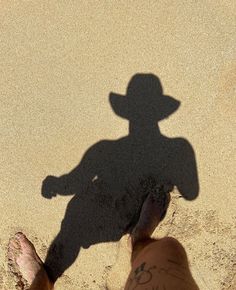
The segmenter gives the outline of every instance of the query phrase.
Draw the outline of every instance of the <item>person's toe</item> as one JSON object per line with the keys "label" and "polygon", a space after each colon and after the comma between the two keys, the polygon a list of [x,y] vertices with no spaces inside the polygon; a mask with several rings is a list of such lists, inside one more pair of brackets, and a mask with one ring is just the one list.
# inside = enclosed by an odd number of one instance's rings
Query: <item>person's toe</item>
{"label": "person's toe", "polygon": [[8,249],[12,251],[12,250],[16,250],[20,249],[20,246],[18,242],[13,238],[9,241]]}
{"label": "person's toe", "polygon": [[23,233],[19,232],[15,234],[15,239],[19,242],[21,246],[23,246],[28,243],[29,243],[29,241]]}
{"label": "person's toe", "polygon": [[26,254],[28,254],[32,255],[36,254],[36,251],[34,246],[31,242],[31,241],[27,239],[27,237],[22,233],[20,232],[15,235],[15,236],[19,244],[22,251],[23,252]]}

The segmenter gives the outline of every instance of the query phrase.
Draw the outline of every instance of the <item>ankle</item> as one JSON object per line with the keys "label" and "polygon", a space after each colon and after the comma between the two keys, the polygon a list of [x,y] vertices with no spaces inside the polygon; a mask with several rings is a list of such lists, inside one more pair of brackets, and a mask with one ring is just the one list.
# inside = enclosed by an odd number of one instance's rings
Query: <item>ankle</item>
{"label": "ankle", "polygon": [[35,278],[30,287],[30,290],[37,290],[39,289],[52,290],[54,286],[52,282],[50,281],[48,276],[44,268],[41,268],[41,269],[37,274]]}

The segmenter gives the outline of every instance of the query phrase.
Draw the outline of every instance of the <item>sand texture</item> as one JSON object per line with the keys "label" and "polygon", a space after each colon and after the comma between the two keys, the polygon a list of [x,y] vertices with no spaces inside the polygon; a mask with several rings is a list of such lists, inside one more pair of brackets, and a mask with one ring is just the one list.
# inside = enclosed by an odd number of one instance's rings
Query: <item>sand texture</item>
{"label": "sand texture", "polygon": [[[235,24],[236,2],[227,0],[183,1],[130,0],[26,1],[1,1],[0,18],[0,210],[0,290],[14,289],[15,283],[7,268],[6,251],[9,238],[17,231],[23,231],[34,243],[41,257],[54,267],[53,275],[62,275],[55,285],[58,290],[99,289],[122,290],[130,268],[129,262],[128,233],[137,219],[143,195],[133,191],[140,177],[153,173],[160,182],[173,184],[172,201],[166,217],[154,236],[173,236],[183,244],[187,252],[193,275],[201,290],[236,290],[236,262],[235,142],[236,103],[235,99],[236,65],[235,51],[236,41]],[[118,96],[111,93],[126,95],[129,82],[134,75],[136,80],[135,90],[129,90],[129,104],[119,104]],[[151,80],[159,94],[155,95],[153,87],[143,90],[141,73],[148,74],[147,83]],[[145,123],[147,130],[143,130],[140,119],[158,121],[159,129],[152,130],[150,121]],[[149,94],[159,97],[157,107],[154,99],[142,104],[142,98]],[[55,265],[55,256],[60,262]],[[136,104],[135,96],[141,102]],[[123,95],[123,103],[128,98]]]}

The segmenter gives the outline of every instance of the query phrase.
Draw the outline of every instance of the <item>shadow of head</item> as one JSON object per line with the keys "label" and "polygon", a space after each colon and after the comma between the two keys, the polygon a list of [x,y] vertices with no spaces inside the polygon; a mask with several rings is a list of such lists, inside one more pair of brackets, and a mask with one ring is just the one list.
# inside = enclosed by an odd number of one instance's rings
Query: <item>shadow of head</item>
{"label": "shadow of head", "polygon": [[158,77],[153,74],[135,74],[131,79],[129,83],[127,89],[127,93],[125,97],[119,94],[113,93],[110,94],[110,102],[113,109],[115,113],[121,117],[129,120],[133,122],[138,122],[142,121],[144,123],[149,122],[153,122],[159,121],[166,118],[177,110],[180,104],[180,102],[169,96],[163,94],[163,89],[160,81]]}

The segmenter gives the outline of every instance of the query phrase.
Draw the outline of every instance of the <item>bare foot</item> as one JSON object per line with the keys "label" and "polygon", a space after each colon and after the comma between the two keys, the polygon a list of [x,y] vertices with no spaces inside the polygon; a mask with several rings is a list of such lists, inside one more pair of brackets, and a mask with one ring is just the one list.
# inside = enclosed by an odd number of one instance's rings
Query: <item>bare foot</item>
{"label": "bare foot", "polygon": [[166,190],[164,186],[158,186],[155,191],[153,190],[149,193],[146,199],[143,204],[140,215],[139,219],[131,234],[132,245],[139,240],[142,240],[150,237],[153,232],[165,215],[170,201],[170,193]]}
{"label": "bare foot", "polygon": [[17,233],[14,237],[10,239],[8,249],[8,261],[10,270],[15,276],[17,280],[17,285],[15,286],[19,289],[28,289],[31,285],[34,280],[35,280],[36,276],[40,274],[40,276],[45,282],[45,278],[47,281],[48,279],[45,269],[44,271],[43,263],[37,254],[33,244],[29,241],[23,233]]}

